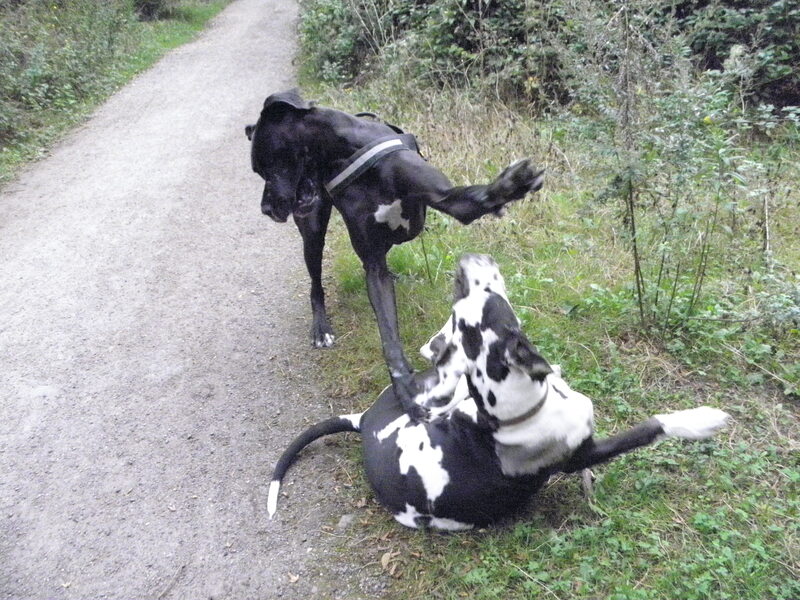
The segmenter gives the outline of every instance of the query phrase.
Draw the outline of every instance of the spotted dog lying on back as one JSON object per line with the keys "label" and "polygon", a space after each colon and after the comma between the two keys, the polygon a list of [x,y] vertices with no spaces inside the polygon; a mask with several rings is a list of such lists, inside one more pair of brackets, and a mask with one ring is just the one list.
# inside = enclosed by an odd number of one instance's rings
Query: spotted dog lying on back
{"label": "spotted dog lying on back", "polygon": [[368,480],[380,500],[402,525],[455,530],[483,526],[515,513],[555,472],[573,473],[668,436],[695,440],[710,437],[724,425],[729,415],[715,408],[702,407],[655,416],[619,435],[596,441],[593,436],[593,406],[589,398],[571,389],[561,377],[559,367],[549,365],[526,338],[507,300],[503,279],[494,261],[488,256],[464,255],[457,266],[453,312],[442,330],[421,350],[435,364],[431,370],[414,376],[425,391],[416,399],[437,415],[425,423],[411,419],[389,386],[365,413],[334,417],[309,428],[295,440],[276,463],[267,505],[271,517],[275,512],[281,480],[300,449],[323,435],[352,430],[362,433],[364,463]]}

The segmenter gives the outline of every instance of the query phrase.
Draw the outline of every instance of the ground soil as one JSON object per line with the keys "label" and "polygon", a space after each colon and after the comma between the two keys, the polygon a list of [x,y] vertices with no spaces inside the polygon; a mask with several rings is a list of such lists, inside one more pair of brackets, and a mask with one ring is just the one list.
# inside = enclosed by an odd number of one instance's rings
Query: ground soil
{"label": "ground soil", "polygon": [[355,598],[379,596],[384,582],[351,556],[344,557],[337,523],[352,523],[352,498],[340,491],[332,475],[345,459],[341,448],[319,444],[302,463],[301,476],[291,477],[276,520],[267,519],[266,496],[272,465],[287,442],[306,425],[334,412],[320,387],[315,352],[309,345],[308,287],[298,234],[292,225],[277,226],[259,213],[260,180],[251,170],[244,126],[255,121],[266,95],[293,86],[297,5],[286,0],[236,0],[193,42],[175,51],[110,99],[90,120],[0,192],[0,599]]}

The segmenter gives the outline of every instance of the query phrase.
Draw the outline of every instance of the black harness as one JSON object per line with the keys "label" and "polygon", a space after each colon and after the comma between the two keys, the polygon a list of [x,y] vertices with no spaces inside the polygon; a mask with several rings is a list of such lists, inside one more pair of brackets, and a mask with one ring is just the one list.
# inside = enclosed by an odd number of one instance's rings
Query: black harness
{"label": "black harness", "polygon": [[415,137],[411,134],[397,134],[376,139],[352,154],[348,159],[347,164],[341,172],[324,185],[328,193],[340,192],[379,161],[388,155],[398,151],[412,151],[419,152]]}

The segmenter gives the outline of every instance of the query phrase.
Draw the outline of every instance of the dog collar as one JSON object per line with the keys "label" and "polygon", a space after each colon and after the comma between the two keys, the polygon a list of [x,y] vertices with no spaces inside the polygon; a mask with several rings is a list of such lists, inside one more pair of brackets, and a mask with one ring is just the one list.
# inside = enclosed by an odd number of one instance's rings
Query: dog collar
{"label": "dog collar", "polygon": [[496,424],[497,422],[498,427],[504,427],[516,425],[521,423],[537,414],[543,406],[547,398],[550,388],[549,383],[546,382],[547,386],[547,389],[542,399],[530,409],[524,413],[514,418],[505,420],[497,419]]}
{"label": "dog collar", "polygon": [[397,151],[406,150],[419,151],[413,134],[401,134],[377,139],[357,151],[348,158],[347,166],[337,175],[324,185],[326,190],[330,195],[335,191],[341,191],[377,162],[389,154]]}

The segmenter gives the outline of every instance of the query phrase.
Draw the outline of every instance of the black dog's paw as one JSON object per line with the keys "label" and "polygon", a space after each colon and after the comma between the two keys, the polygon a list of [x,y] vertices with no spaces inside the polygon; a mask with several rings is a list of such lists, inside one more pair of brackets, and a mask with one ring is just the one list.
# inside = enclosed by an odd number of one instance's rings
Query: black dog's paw
{"label": "black dog's paw", "polygon": [[544,170],[534,171],[529,159],[523,159],[512,164],[503,171],[489,186],[487,190],[490,202],[502,204],[523,198],[527,193],[537,191],[542,187]]}
{"label": "black dog's paw", "polygon": [[423,391],[417,384],[413,375],[409,373],[392,378],[393,389],[400,404],[413,421],[427,421],[430,417],[430,410],[422,405],[416,403],[414,398]]}
{"label": "black dog's paw", "polygon": [[324,348],[331,347],[334,343],[335,337],[331,327],[326,324],[319,324],[315,323],[312,327],[311,336],[312,345],[316,348]]}
{"label": "black dog's paw", "polygon": [[429,409],[421,405],[414,403],[412,403],[407,411],[410,418],[413,422],[422,422],[429,421],[431,417],[431,414]]}

